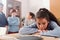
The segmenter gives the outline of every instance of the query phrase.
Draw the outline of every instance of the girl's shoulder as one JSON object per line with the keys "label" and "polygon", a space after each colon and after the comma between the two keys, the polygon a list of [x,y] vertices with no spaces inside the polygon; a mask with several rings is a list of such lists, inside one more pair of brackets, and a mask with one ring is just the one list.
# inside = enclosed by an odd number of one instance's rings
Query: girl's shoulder
{"label": "girl's shoulder", "polygon": [[57,25],[59,25],[54,21],[50,21],[50,25],[54,25],[52,24]]}
{"label": "girl's shoulder", "polygon": [[50,21],[49,25],[50,23],[50,26],[55,27],[60,27],[55,21]]}

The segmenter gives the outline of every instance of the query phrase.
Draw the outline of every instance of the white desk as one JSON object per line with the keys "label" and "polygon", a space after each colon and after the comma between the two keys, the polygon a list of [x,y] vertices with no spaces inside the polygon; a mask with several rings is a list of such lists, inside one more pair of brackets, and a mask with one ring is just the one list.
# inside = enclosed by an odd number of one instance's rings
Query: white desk
{"label": "white desk", "polygon": [[[60,38],[56,38],[52,37],[41,36],[43,38],[43,40],[60,40]],[[7,36],[9,39],[9,37],[14,38],[21,37],[17,35],[19,34],[6,34],[8,35],[4,35]],[[5,40],[6,39],[7,40],[7,38],[2,36],[0,36],[0,40],[4,39]],[[41,37],[39,36],[41,35],[25,35],[26,36],[36,36]],[[23,35],[23,36],[24,36],[24,35]]]}

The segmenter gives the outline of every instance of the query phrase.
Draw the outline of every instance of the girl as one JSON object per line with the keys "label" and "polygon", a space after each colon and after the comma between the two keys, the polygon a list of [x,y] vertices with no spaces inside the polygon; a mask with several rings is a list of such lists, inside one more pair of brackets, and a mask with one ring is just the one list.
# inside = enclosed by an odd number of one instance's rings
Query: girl
{"label": "girl", "polygon": [[34,23],[35,23],[35,14],[31,12],[29,12],[29,15],[28,13],[26,20],[25,18],[24,26],[28,26]]}
{"label": "girl", "polygon": [[20,30],[20,34],[31,34],[38,33],[39,31],[40,35],[47,35],[56,36],[60,37],[60,29],[59,25],[60,25],[57,20],[55,16],[49,11],[45,8],[41,8],[36,14],[36,23],[33,24],[25,27],[22,27]]}

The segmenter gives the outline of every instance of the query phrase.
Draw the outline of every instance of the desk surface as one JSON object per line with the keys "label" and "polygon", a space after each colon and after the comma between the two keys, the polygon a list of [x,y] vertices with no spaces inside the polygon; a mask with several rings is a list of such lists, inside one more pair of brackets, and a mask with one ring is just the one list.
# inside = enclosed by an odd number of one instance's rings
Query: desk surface
{"label": "desk surface", "polygon": [[[0,36],[0,40],[2,40],[4,37],[4,40],[9,40],[6,38],[10,38],[9,37],[12,38],[19,38],[17,37],[24,36],[36,36],[41,37],[39,36],[41,35],[21,35],[19,36],[19,34],[6,34],[8,35]],[[52,37],[41,36],[43,38],[43,40],[60,40],[60,38],[56,38]],[[12,39],[10,39],[10,40],[11,40]],[[14,39],[14,40],[15,40],[16,39]]]}

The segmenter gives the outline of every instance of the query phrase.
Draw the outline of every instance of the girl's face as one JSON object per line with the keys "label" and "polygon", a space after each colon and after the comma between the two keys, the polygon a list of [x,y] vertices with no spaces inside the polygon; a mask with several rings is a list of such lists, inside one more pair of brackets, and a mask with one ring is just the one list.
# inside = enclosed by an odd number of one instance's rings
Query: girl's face
{"label": "girl's face", "polygon": [[29,13],[27,17],[28,19],[32,19],[30,18],[32,17]]}
{"label": "girl's face", "polygon": [[36,20],[37,26],[39,30],[45,30],[47,28],[49,21],[48,22],[46,18],[36,18]]}
{"label": "girl's face", "polygon": [[16,16],[17,15],[15,11],[14,13],[13,11],[12,16]]}

